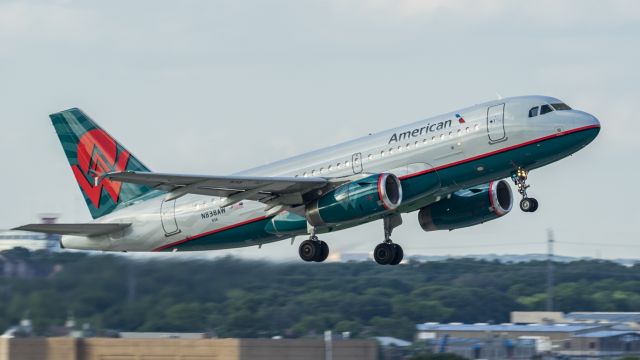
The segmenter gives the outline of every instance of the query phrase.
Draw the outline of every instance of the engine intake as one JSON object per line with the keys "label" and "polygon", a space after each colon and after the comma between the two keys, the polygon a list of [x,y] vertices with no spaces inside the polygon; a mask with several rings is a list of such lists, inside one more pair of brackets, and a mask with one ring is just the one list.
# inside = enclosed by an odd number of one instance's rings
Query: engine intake
{"label": "engine intake", "polygon": [[424,231],[446,230],[450,230],[467,227],[493,220],[510,212],[513,205],[513,196],[510,185],[504,179],[475,187],[458,191],[452,194],[450,198],[445,199],[421,209],[418,215],[420,225]]}
{"label": "engine intake", "polygon": [[384,212],[396,209],[402,203],[402,184],[395,174],[383,173],[374,175],[342,185],[307,205],[306,210],[306,217],[311,226],[319,226],[342,223],[377,215]]}

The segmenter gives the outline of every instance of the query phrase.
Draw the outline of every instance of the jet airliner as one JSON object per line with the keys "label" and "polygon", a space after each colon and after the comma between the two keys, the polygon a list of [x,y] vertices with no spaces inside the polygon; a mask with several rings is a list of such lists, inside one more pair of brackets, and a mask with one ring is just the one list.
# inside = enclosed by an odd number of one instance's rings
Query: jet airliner
{"label": "jet airliner", "polygon": [[421,226],[425,231],[450,230],[477,225],[503,216],[511,211],[515,200],[508,179],[513,182],[520,196],[519,206],[522,211],[531,212],[538,210],[538,201],[527,194],[529,171],[557,161],[578,151],[595,139],[600,129],[599,121],[588,113],[573,109],[558,99],[545,96],[522,96],[496,100],[458,110],[228,176],[171,174],[153,172],[77,107],[49,115],[92,217],[93,222],[76,224],[30,224],[15,229],[60,234],[62,248],[110,251],[188,251],[221,249],[261,245],[298,236],[309,236],[299,244],[298,254],[304,261],[323,262],[329,254],[329,246],[317,236],[382,219],[381,241],[373,251],[374,260],[381,265],[396,265],[402,261],[404,252],[401,246],[391,240],[392,230],[402,224],[402,215],[416,211]]}

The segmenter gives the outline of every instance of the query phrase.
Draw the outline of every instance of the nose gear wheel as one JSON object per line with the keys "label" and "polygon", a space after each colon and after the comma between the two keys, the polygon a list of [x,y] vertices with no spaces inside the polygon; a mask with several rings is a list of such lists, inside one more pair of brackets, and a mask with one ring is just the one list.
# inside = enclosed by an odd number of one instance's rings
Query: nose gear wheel
{"label": "nose gear wheel", "polygon": [[523,168],[517,168],[516,172],[513,173],[511,177],[513,181],[516,186],[518,193],[522,196],[522,200],[520,202],[520,209],[524,212],[535,212],[538,208],[538,201],[534,198],[530,198],[527,194],[527,189],[531,186],[526,184],[526,181],[528,177],[528,171]]}

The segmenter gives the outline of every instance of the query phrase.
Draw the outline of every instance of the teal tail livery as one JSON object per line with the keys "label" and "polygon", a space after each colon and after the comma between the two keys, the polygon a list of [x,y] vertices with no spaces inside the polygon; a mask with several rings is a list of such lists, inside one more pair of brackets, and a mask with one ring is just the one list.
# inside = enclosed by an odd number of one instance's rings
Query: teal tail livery
{"label": "teal tail livery", "polygon": [[141,196],[150,191],[149,187],[112,181],[108,179],[102,179],[103,175],[114,172],[133,171],[150,171],[141,162],[111,136],[94,122],[80,109],[74,108],[50,115],[51,120],[58,136],[75,178],[79,186],[91,214],[94,219],[101,217],[112,212],[121,203],[126,202]]}
{"label": "teal tail livery", "polygon": [[[296,250],[301,259],[308,262],[323,262],[329,257],[330,247],[319,236],[376,221],[381,225],[379,241],[373,247],[373,258],[379,265],[399,265],[404,259],[404,249],[391,238],[393,230],[403,224],[403,218],[413,213],[424,232],[451,230],[481,225],[488,221],[500,221],[516,207],[527,213],[538,211],[539,203],[532,195],[530,172],[568,157],[589,145],[600,133],[600,122],[594,115],[573,108],[557,98],[536,95],[496,99],[406,124],[234,174],[188,174],[152,172],[80,110],[74,108],[50,116],[94,221],[86,223],[24,225],[15,229],[61,234],[60,246],[70,249],[130,252],[164,252],[212,250],[256,246],[297,237],[305,237]],[[239,137],[236,148],[253,147],[258,152],[261,146]],[[227,151],[225,156],[234,156],[235,148]],[[313,131],[299,136],[313,137]],[[324,140],[314,137],[314,143]]]}

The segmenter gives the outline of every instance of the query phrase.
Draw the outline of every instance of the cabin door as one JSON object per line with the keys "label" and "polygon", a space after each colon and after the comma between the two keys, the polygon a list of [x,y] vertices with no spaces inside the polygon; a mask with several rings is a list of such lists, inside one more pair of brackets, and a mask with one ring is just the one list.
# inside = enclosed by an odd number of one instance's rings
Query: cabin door
{"label": "cabin door", "polygon": [[498,142],[506,139],[506,135],[504,125],[504,109],[505,103],[492,106],[487,109],[487,126],[488,136],[491,143]]}
{"label": "cabin door", "polygon": [[166,236],[170,236],[176,234],[180,232],[175,215],[176,199],[169,201],[162,201],[161,210],[161,220],[162,226]]}

